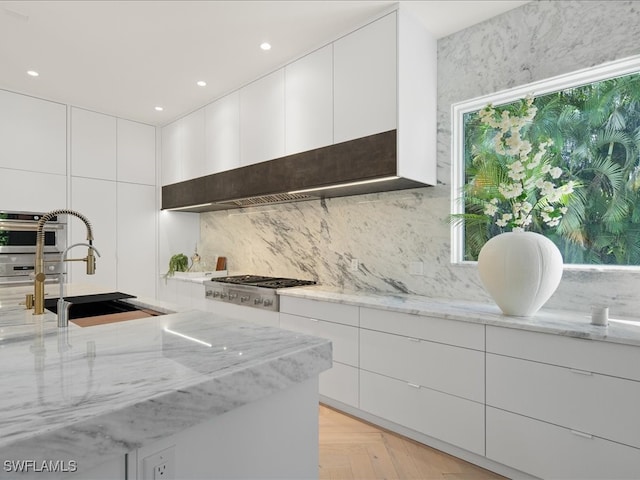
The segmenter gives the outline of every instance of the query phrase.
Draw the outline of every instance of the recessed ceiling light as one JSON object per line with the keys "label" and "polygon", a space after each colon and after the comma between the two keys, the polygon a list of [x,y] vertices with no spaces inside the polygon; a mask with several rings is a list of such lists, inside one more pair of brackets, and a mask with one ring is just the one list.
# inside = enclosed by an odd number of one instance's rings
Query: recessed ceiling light
{"label": "recessed ceiling light", "polygon": [[263,42],[260,46],[261,49],[265,51],[267,51],[271,49],[271,44],[270,44],[267,42]]}
{"label": "recessed ceiling light", "polygon": [[35,77],[39,76],[39,73],[33,70],[30,70],[26,72],[29,76]]}
{"label": "recessed ceiling light", "polygon": [[198,86],[203,87],[207,85],[207,83],[205,81],[201,80],[202,81],[198,81],[197,84]]}
{"label": "recessed ceiling light", "polygon": [[159,112],[164,110],[165,109],[161,106],[157,106],[156,105],[155,110]]}

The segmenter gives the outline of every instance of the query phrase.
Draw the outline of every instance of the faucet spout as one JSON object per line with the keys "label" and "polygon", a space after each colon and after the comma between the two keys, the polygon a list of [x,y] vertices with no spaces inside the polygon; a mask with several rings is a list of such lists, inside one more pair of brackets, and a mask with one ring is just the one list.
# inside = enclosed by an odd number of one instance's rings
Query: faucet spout
{"label": "faucet spout", "polygon": [[[47,213],[41,217],[37,224],[36,247],[34,290],[34,315],[40,315],[44,313],[44,282],[46,278],[44,271],[44,226],[46,222],[58,215],[66,214],[75,216],[84,222],[86,227],[89,246],[93,244],[93,233],[91,224],[85,216],[75,211],[66,209],[59,209]],[[95,258],[93,255],[91,246],[87,260],[87,274],[95,273]]]}
{"label": "faucet spout", "polygon": [[[61,270],[60,274],[60,278],[59,282],[60,286],[59,296],[57,304],[57,311],[58,327],[63,328],[68,326],[68,315],[69,309],[73,302],[71,302],[64,300],[64,291],[63,274]],[[89,244],[85,243],[77,243],[65,249],[60,258],[60,263],[67,261],[66,256],[68,251],[77,246],[84,246],[88,247],[88,253],[86,258],[81,260],[87,261],[87,273],[89,273],[89,256],[93,259],[93,273],[95,273],[95,258],[93,255],[93,251],[100,257],[99,251]]]}

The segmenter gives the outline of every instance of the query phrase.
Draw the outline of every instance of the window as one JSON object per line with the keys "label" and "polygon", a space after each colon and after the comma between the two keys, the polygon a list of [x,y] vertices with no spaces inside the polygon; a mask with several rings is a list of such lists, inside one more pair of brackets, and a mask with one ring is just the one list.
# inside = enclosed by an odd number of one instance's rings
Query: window
{"label": "window", "polygon": [[[554,171],[558,184],[576,186],[554,208],[534,194],[526,198],[549,213],[545,221],[528,219],[527,229],[543,234],[552,240],[562,252],[565,264],[586,265],[640,266],[640,57],[635,57],[453,105],[453,146],[452,211],[456,219],[452,231],[452,259],[455,263],[476,260],[481,247],[490,238],[509,229],[500,218],[489,216],[495,208],[486,206],[499,202],[478,185],[488,184],[490,178],[498,182],[513,177],[495,150],[495,131],[482,121],[480,113],[489,103],[494,107],[497,116],[505,110],[514,116],[526,110],[526,97],[532,98],[536,116],[521,130],[522,137],[534,146],[531,156],[541,144],[544,151],[547,140],[551,140],[545,154],[546,171]],[[559,222],[548,222],[549,215],[559,215]],[[526,187],[519,199],[523,199],[528,195]]]}

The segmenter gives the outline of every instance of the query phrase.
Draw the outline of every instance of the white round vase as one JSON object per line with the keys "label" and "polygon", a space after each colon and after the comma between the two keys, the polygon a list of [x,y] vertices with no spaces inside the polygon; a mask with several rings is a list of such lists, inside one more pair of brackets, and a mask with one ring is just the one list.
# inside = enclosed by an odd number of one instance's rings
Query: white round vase
{"label": "white round vase", "polygon": [[563,261],[560,251],[554,243],[543,235],[532,232],[508,232],[493,237],[484,245],[479,254],[478,265],[480,278],[485,288],[505,315],[529,317],[534,315],[547,301],[558,287],[563,271]]}

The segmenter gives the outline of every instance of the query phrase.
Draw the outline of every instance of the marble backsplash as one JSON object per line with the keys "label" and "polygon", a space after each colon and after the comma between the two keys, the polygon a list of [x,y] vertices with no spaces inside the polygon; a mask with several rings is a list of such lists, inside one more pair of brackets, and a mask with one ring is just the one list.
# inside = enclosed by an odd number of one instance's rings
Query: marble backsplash
{"label": "marble backsplash", "polygon": [[[215,255],[227,256],[230,273],[274,275],[313,279],[326,286],[385,293],[410,293],[434,297],[480,301],[491,301],[481,285],[475,264],[452,264],[449,215],[451,199],[451,104],[461,101],[640,53],[640,10],[636,1],[566,1],[560,2],[533,2],[438,41],[438,135],[437,156],[439,185],[431,187],[386,193],[311,201],[200,214],[200,249],[205,267],[215,265]],[[605,270],[565,268],[560,286],[546,307],[589,312],[592,303],[608,303],[611,316],[635,316],[640,309],[640,268]],[[411,262],[424,262],[424,275],[410,275]],[[357,259],[361,266],[356,273],[350,270],[352,259]]]}
{"label": "marble backsplash", "polygon": [[[215,260],[214,255],[227,255],[229,272],[285,276],[314,280],[325,285],[366,291],[414,293],[443,296],[462,280],[452,273],[449,264],[449,191],[443,187],[427,187],[396,192],[300,202],[291,204],[257,207],[240,211],[213,212],[201,214],[201,248],[204,265],[211,265]],[[424,276],[409,275],[409,262],[424,262]],[[359,261],[359,271],[350,270],[353,258]],[[471,286],[477,286],[477,280],[473,278]]]}

